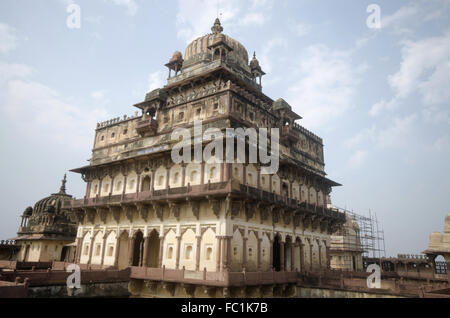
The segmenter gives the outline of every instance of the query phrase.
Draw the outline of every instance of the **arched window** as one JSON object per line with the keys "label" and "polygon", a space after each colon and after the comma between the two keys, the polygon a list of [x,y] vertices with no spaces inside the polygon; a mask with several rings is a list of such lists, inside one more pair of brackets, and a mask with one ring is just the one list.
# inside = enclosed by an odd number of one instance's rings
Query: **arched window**
{"label": "arched window", "polygon": [[211,179],[215,178],[216,171],[216,167],[212,167],[210,170],[210,179]]}
{"label": "arched window", "polygon": [[107,182],[104,186],[104,192],[108,192],[109,190],[109,185]]}
{"label": "arched window", "polygon": [[110,246],[108,250],[108,254],[106,254],[110,257],[113,256],[114,247],[112,246]]}
{"label": "arched window", "polygon": [[179,177],[179,172],[176,172],[174,175],[173,179],[173,183],[178,183]]}
{"label": "arched window", "polygon": [[251,257],[252,257],[253,253],[253,249],[251,248],[249,248],[248,251],[248,256]]}
{"label": "arched window", "polygon": [[195,170],[191,172],[190,179],[191,182],[194,182],[197,177],[197,170],[196,172]]}
{"label": "arched window", "polygon": [[173,247],[171,247],[173,246],[169,247],[168,251],[168,255],[167,257],[168,259],[172,259],[173,255]]}
{"label": "arched window", "polygon": [[133,178],[131,181],[130,179],[129,185],[129,189],[134,189],[135,185],[135,181]]}
{"label": "arched window", "polygon": [[158,179],[158,186],[162,186],[164,181],[164,176],[160,175]]}
{"label": "arched window", "polygon": [[149,175],[145,176],[142,182],[141,189],[142,192],[149,191],[150,191],[150,186],[151,180],[149,176],[147,176]]}
{"label": "arched window", "polygon": [[211,260],[212,252],[212,248],[210,247],[208,247],[206,251],[206,260]]}
{"label": "arched window", "polygon": [[94,193],[98,193],[98,186],[97,183],[94,187]]}
{"label": "arched window", "polygon": [[253,185],[253,175],[250,173],[248,173],[247,178],[247,184],[252,185]]}
{"label": "arched window", "polygon": [[239,171],[238,167],[235,167],[234,170],[234,176],[237,177],[239,176]]}
{"label": "arched window", "polygon": [[96,245],[95,256],[99,256],[100,255],[101,245],[99,244]]}
{"label": "arched window", "polygon": [[189,260],[190,258],[191,260],[192,252],[192,247],[193,246],[189,245],[186,247],[185,254],[185,259]]}
{"label": "arched window", "polygon": [[178,118],[180,121],[184,120],[184,112],[180,112],[178,116]]}
{"label": "arched window", "polygon": [[120,191],[122,188],[122,181],[118,180],[120,181],[117,181],[116,186],[116,191]]}

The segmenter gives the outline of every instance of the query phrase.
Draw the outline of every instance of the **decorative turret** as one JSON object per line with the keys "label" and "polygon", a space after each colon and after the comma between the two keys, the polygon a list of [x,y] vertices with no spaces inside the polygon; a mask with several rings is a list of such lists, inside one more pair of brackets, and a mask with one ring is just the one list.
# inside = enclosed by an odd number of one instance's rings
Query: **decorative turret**
{"label": "decorative turret", "polygon": [[171,73],[172,69],[175,73],[175,76],[177,76],[179,71],[181,71],[183,64],[184,61],[182,57],[182,53],[178,51],[175,51],[172,57],[169,62],[165,65],[169,70],[169,74],[168,78],[170,79],[172,75]]}
{"label": "decorative turret", "polygon": [[220,18],[216,18],[216,19],[212,28],[211,29],[213,33],[214,34],[218,34],[223,32],[223,26],[222,28],[221,23],[219,19]]}
{"label": "decorative turret", "polygon": [[262,75],[263,77],[266,73],[261,69],[259,62],[256,57],[256,52],[254,52],[253,58],[250,62],[250,67],[253,79],[255,83],[257,82],[257,78],[259,78],[259,82],[258,84],[261,89],[262,87]]}

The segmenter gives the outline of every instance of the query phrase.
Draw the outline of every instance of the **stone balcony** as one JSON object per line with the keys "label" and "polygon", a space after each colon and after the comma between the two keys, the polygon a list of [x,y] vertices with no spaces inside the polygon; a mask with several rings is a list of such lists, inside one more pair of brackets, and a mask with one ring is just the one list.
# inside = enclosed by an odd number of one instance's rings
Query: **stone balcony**
{"label": "stone balcony", "polygon": [[299,135],[297,131],[291,127],[287,126],[283,126],[285,127],[282,127],[281,134],[280,138],[282,142],[290,142],[295,143],[299,141]]}
{"label": "stone balcony", "polygon": [[136,125],[136,132],[142,136],[147,135],[154,135],[157,133],[158,125],[157,121],[152,118],[148,118],[150,119],[146,119],[138,121]]}

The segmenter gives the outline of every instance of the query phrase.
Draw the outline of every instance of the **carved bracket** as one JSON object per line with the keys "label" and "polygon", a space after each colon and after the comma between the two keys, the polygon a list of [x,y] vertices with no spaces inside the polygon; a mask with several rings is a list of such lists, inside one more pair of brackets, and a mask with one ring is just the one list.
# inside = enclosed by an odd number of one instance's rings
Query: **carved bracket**
{"label": "carved bracket", "polygon": [[168,202],[170,214],[174,215],[177,221],[180,221],[180,210],[181,212],[180,204],[175,202],[170,202],[170,201]]}
{"label": "carved bracket", "polygon": [[146,223],[147,222],[148,216],[148,207],[145,205],[141,203],[136,203],[136,208],[138,212],[139,217],[143,219]]}
{"label": "carved bracket", "polygon": [[156,217],[157,217],[162,223],[163,219],[164,206],[160,204],[155,203],[153,204],[152,205],[155,212]]}

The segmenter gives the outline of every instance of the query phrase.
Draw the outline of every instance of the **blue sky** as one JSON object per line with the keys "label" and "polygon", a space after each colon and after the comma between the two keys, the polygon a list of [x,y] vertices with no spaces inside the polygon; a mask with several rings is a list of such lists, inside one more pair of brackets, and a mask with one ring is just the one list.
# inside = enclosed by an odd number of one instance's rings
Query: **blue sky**
{"label": "blue sky", "polygon": [[[255,51],[263,69],[267,74],[263,79],[264,92],[274,99],[284,97],[304,119],[299,123],[324,138],[326,170],[330,178],[345,185],[332,192],[333,204],[361,213],[376,212],[384,227],[388,254],[421,252],[426,249],[430,232],[442,230],[444,217],[450,210],[450,170],[448,166],[450,151],[450,0],[386,1],[264,0],[258,1],[222,0],[219,4],[224,32],[243,43],[251,55]],[[134,112],[132,105],[142,100],[148,90],[164,85],[167,71],[164,67],[176,49],[182,52],[191,40],[208,32],[217,14],[218,1],[190,0],[177,1],[103,0],[1,0],[0,8],[0,147],[2,220],[0,227],[0,239],[15,236],[23,210],[44,196],[58,191],[63,174],[70,169],[85,165],[91,153],[95,123]],[[81,29],[67,28],[67,5],[77,3],[81,9]],[[367,6],[375,2],[381,9],[381,29],[367,28]],[[84,196],[84,183],[78,175],[69,173],[68,192],[77,197]]]}

